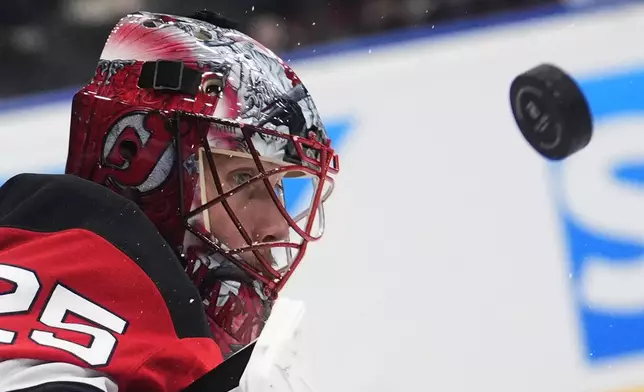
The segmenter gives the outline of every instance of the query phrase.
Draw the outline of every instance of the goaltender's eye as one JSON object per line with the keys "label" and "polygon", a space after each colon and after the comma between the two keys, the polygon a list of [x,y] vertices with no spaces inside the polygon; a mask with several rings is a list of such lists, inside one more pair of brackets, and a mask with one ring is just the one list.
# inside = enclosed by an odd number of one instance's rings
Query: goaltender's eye
{"label": "goaltender's eye", "polygon": [[213,78],[211,79],[205,80],[202,84],[201,88],[204,93],[210,96],[218,96],[223,92],[224,83],[222,79],[218,78]]}
{"label": "goaltender's eye", "polygon": [[242,184],[250,180],[253,176],[250,172],[246,171],[240,171],[238,172],[232,173],[232,178],[234,182],[234,186],[237,186]]}

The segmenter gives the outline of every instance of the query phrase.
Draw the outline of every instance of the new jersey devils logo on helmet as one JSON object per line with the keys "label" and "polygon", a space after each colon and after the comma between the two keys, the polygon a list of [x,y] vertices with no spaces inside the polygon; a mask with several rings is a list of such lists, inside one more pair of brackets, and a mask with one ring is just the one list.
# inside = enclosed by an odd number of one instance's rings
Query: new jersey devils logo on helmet
{"label": "new jersey devils logo on helmet", "polygon": [[123,116],[114,123],[106,134],[102,151],[103,168],[105,173],[104,181],[119,188],[132,187],[143,193],[157,189],[168,179],[175,160],[175,154],[172,135],[167,129],[165,119],[158,113],[132,112]]}

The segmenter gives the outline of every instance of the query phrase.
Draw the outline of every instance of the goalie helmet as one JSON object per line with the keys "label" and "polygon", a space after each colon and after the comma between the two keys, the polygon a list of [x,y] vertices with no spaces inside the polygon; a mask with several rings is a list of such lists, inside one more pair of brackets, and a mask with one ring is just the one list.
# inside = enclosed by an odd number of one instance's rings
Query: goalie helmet
{"label": "goalie helmet", "polygon": [[[246,344],[257,337],[270,311],[270,304],[301,261],[308,244],[322,237],[324,222],[323,202],[330,196],[338,169],[338,157],[333,149],[312,98],[293,70],[272,52],[212,14],[203,11],[192,18],[141,12],[122,18],[109,35],[93,79],[73,97],[71,131],[66,172],[104,185],[136,202],[181,257],[189,274],[201,290],[212,321],[232,348]],[[230,296],[244,300],[231,303]]]}

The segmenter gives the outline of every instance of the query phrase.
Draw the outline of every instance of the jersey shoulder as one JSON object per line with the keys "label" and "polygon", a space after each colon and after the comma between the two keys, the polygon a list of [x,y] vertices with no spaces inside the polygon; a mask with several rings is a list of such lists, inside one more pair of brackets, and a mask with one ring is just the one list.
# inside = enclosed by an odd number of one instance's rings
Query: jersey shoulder
{"label": "jersey shoulder", "polygon": [[175,253],[136,204],[97,184],[69,175],[40,175],[26,174],[12,178],[0,188],[0,340],[0,358],[9,359],[31,358],[47,362],[62,362],[99,370],[121,385],[135,385],[151,391],[172,391],[184,387],[222,362],[221,353],[212,337],[199,293],[188,277]]}
{"label": "jersey shoulder", "polygon": [[195,301],[199,293],[185,273],[177,256],[152,223],[135,203],[96,183],[71,175],[20,174],[8,180],[0,189],[0,229],[15,228],[37,233],[60,233],[72,230],[80,230],[91,233],[107,242],[127,256],[130,261],[137,264],[157,287],[166,302],[180,337],[192,337],[211,336],[200,301]]}

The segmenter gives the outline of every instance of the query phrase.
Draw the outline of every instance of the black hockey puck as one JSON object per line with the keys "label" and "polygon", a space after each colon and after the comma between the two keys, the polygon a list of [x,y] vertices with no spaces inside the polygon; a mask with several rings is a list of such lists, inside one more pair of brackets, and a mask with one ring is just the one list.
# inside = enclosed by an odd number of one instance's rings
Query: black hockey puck
{"label": "black hockey puck", "polygon": [[592,119],[588,103],[580,88],[574,80],[562,70],[555,66],[547,64],[542,64],[515,78],[511,85],[510,92],[511,107],[517,124],[525,138],[535,150],[547,159],[556,160],[561,160],[584,148],[590,141],[592,134]]}

